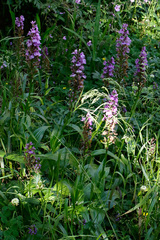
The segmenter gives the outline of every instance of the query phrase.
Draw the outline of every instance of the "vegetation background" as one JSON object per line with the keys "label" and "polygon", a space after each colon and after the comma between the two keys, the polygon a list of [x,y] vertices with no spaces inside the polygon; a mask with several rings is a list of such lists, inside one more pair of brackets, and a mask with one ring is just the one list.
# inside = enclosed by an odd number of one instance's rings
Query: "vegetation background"
{"label": "vegetation background", "polygon": [[160,59],[160,4],[158,0],[98,0],[1,0],[0,5],[0,159],[0,239],[9,240],[59,239],[106,240],[116,239],[127,240],[156,240],[160,239],[160,190],[159,186],[160,178],[159,131],[160,121],[160,71],[159,67]]}

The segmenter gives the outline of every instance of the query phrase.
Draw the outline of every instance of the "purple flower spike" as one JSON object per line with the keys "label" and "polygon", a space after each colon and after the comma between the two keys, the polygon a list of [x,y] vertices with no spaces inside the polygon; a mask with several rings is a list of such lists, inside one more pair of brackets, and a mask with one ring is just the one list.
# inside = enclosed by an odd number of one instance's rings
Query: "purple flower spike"
{"label": "purple flower spike", "polygon": [[109,96],[109,99],[104,108],[103,114],[104,113],[103,117],[103,121],[105,121],[105,129],[102,134],[103,136],[107,136],[105,137],[104,138],[104,142],[108,143],[106,144],[114,143],[115,137],[116,135],[115,130],[115,126],[117,122],[117,115],[118,99],[118,95],[116,90],[113,90]]}
{"label": "purple flower spike", "polygon": [[29,143],[28,142],[24,148],[25,150],[25,162],[27,167],[29,171],[31,170],[37,173],[40,169],[41,168],[41,164],[38,162],[40,162],[40,158],[36,158],[35,155],[36,153],[35,152],[36,148],[34,147],[32,142]]}
{"label": "purple flower spike", "polygon": [[84,54],[80,49],[78,50],[76,49],[72,54],[73,56],[71,61],[72,63],[71,69],[72,73],[70,76],[72,78],[69,82],[72,90],[70,93],[70,101],[72,102],[76,101],[79,95],[83,88],[84,80],[85,78],[86,80],[86,75],[84,73],[84,66],[86,63],[85,55]]}
{"label": "purple flower spike", "polygon": [[21,15],[20,18],[16,17],[15,22],[16,27],[20,29],[21,30],[25,29],[24,28],[24,21],[25,19],[23,15]]}
{"label": "purple flower spike", "polygon": [[[41,44],[40,40],[41,40],[40,34],[38,28],[38,27],[35,21],[31,21],[32,27],[28,33],[28,36],[30,36],[30,38],[27,42],[26,59],[29,64],[29,65],[33,65],[38,67],[39,65],[41,53],[40,43]],[[31,63],[32,61],[32,64]]]}
{"label": "purple flower spike", "polygon": [[119,32],[120,36],[117,40],[116,43],[116,49],[117,53],[116,64],[117,65],[116,70],[116,77],[119,82],[124,81],[124,77],[127,77],[128,61],[128,55],[127,55],[130,51],[129,47],[131,43],[131,39],[128,37],[129,33],[128,29],[127,31],[128,24],[123,24],[122,28]]}
{"label": "purple flower spike", "polygon": [[146,81],[146,67],[148,66],[147,55],[146,51],[146,47],[144,47],[146,46],[142,47],[142,49],[138,59],[135,60],[136,68],[135,75],[134,73],[135,78],[135,82],[137,83],[139,89],[143,87],[145,85]]}
{"label": "purple flower spike", "polygon": [[[102,79],[107,78],[114,77],[114,69],[115,61],[113,57],[111,57],[110,61],[106,61],[108,62],[104,61],[103,64],[104,66],[102,75],[101,76]],[[106,88],[109,84],[109,83],[105,81],[105,83],[104,81]]]}
{"label": "purple flower spike", "polygon": [[36,229],[35,225],[31,225],[31,226],[32,227],[28,228],[29,232],[29,234],[34,235],[38,234],[37,233],[37,227]]}

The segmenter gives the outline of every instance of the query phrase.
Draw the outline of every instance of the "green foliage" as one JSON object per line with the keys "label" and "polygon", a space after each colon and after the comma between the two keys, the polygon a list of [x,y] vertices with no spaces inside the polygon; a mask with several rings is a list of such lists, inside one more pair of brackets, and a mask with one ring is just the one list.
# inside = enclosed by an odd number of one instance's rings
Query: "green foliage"
{"label": "green foliage", "polygon": [[[160,193],[159,186],[160,174],[159,139],[160,133],[159,129],[160,111],[159,61],[160,57],[159,48],[159,14],[160,7],[158,1],[153,0],[146,2],[139,0],[133,2],[120,0],[112,2],[107,0],[91,1],[81,0],[79,5],[73,0],[50,1],[20,0],[13,1],[7,0],[7,6],[11,20],[5,31],[1,32],[0,69],[0,176],[1,183],[0,190],[0,239],[8,240],[59,239],[105,240],[118,239],[139,239],[143,240],[160,238],[159,222],[160,214],[159,205]],[[102,79],[103,62],[109,60],[113,56],[116,60],[116,41],[123,23],[127,23],[132,42],[130,48],[126,84],[122,82],[118,83],[116,77]],[[74,49],[81,49],[86,57],[84,88],[71,108],[70,88],[72,58]],[[43,53],[40,59],[40,67],[33,71],[28,67],[25,56],[26,44],[28,38],[27,33],[31,20],[36,21],[41,35],[41,48]],[[146,46],[148,63],[146,74],[147,82],[143,88],[139,88],[135,81],[135,74],[136,70],[135,61],[139,57],[142,46]],[[104,121],[104,111],[110,100],[112,90],[118,91],[118,114],[111,117],[110,122],[115,121],[114,132],[109,129],[110,124]],[[15,29],[15,18],[24,15],[24,36],[17,37]],[[26,145],[30,143],[35,151],[27,150]],[[120,11],[116,11],[115,5],[120,5]],[[28,168],[28,158],[33,168]],[[48,49],[48,55],[45,51],[45,45]],[[23,45],[18,47],[22,39]],[[109,84],[104,88],[105,82]]]}

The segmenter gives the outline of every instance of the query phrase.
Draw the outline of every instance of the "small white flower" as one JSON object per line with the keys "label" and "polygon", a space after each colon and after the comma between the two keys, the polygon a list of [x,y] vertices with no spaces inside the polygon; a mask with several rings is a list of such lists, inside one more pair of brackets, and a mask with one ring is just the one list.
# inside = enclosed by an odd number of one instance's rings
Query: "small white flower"
{"label": "small white flower", "polygon": [[13,200],[12,198],[11,204],[14,206],[18,206],[19,204],[19,199],[18,198],[14,198]]}
{"label": "small white flower", "polygon": [[147,187],[144,185],[142,185],[140,189],[142,192],[146,192],[147,191]]}
{"label": "small white flower", "polygon": [[149,76],[152,78],[154,78],[154,75],[152,74]]}

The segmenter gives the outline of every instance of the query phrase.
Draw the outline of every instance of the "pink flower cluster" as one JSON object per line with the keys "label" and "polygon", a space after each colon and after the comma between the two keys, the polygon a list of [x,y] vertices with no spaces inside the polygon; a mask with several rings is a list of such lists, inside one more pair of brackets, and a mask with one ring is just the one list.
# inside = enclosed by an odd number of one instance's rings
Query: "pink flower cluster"
{"label": "pink flower cluster", "polygon": [[144,47],[146,46],[142,47],[142,49],[138,59],[135,60],[136,67],[136,71],[134,75],[135,77],[136,82],[138,83],[138,87],[140,88],[143,87],[146,81],[146,66],[148,66],[147,55],[146,51],[146,47]]}
{"label": "pink flower cluster", "polygon": [[84,54],[80,49],[78,50],[76,49],[73,53],[72,51],[73,58],[72,56],[72,61],[71,61],[73,65],[71,67],[72,74],[69,76],[72,78],[69,83],[70,83],[71,89],[72,89],[69,95],[71,102],[72,102],[77,99],[78,94],[82,91],[84,83],[83,83],[86,78],[86,76],[83,71],[84,71],[84,66],[86,63],[85,55]]}
{"label": "pink flower cluster", "polygon": [[21,15],[20,18],[16,17],[15,22],[16,27],[20,29],[21,30],[25,29],[24,28],[24,21],[25,19],[23,15]]}
{"label": "pink flower cluster", "polygon": [[113,74],[115,62],[113,57],[111,57],[110,61],[106,61],[108,62],[104,61],[103,64],[104,66],[103,71],[103,75],[102,73],[101,78],[106,78],[113,77]]}
{"label": "pink flower cluster", "polygon": [[117,54],[116,63],[117,67],[116,68],[116,74],[115,74],[118,81],[119,82],[125,82],[125,79],[123,78],[127,77],[128,61],[128,57],[127,52],[128,54],[130,50],[129,47],[131,43],[131,39],[128,37],[129,33],[128,29],[127,31],[128,24],[123,24],[122,28],[119,32],[120,36],[117,40],[116,47]]}
{"label": "pink flower cluster", "polygon": [[39,164],[40,158],[36,158],[35,156],[35,152],[36,148],[34,147],[32,142],[29,143],[27,143],[25,147],[25,162],[27,167],[29,171],[31,170],[35,172],[38,172],[40,170],[41,166],[40,162]]}
{"label": "pink flower cluster", "polygon": [[104,112],[103,121],[105,121],[105,129],[102,134],[102,135],[106,137],[104,137],[104,141],[108,147],[108,144],[113,143],[114,143],[115,137],[117,135],[115,131],[115,126],[117,122],[117,117],[116,119],[117,113],[118,99],[118,95],[116,90],[113,90],[109,96],[109,100],[105,106],[104,109],[103,114]]}
{"label": "pink flower cluster", "polygon": [[32,27],[28,33],[28,36],[30,36],[30,38],[27,42],[26,59],[29,63],[31,61],[29,60],[34,60],[34,66],[38,66],[39,65],[41,53],[40,54],[41,50],[40,46],[41,42],[40,41],[41,39],[37,24],[35,23],[37,22],[33,21],[31,22],[32,26]]}
{"label": "pink flower cluster", "polygon": [[[129,49],[130,43],[131,45],[131,39],[127,36],[129,35],[129,31],[127,30],[128,24],[123,24],[122,29],[120,29],[119,34],[121,34],[121,36],[117,39],[116,43],[117,41],[116,48],[116,49],[118,53],[121,49],[123,55],[124,57],[127,52],[128,54],[130,50]],[[119,57],[118,55],[117,53],[117,57]]]}
{"label": "pink flower cluster", "polygon": [[103,121],[104,120],[108,122],[111,123],[112,121],[113,116],[116,116],[117,114],[118,99],[118,95],[116,90],[113,90],[109,96],[109,100],[105,106],[104,109],[103,113],[104,113]]}

